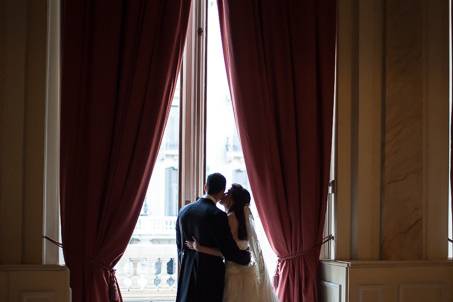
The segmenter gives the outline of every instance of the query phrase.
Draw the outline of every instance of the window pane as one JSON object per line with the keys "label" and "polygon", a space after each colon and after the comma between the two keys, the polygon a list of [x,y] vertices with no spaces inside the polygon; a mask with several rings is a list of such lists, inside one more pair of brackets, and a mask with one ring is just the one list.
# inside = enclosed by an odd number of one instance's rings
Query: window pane
{"label": "window pane", "polygon": [[180,124],[179,120],[180,98],[180,84],[178,80],[163,138],[150,181],[142,210],[135,229],[125,253],[116,267],[118,281],[125,301],[174,301],[176,296],[176,285],[177,281],[176,268],[176,256],[175,225],[178,208],[179,158],[179,134]]}
{"label": "window pane", "polygon": [[177,216],[177,211],[178,189],[178,169],[174,167],[170,167],[165,169],[165,216]]}
{"label": "window pane", "polygon": [[[243,154],[235,122],[224,62],[218,15],[217,4],[216,0],[208,0],[207,77],[207,108],[206,131],[206,175],[216,172],[222,173],[227,179],[227,188],[233,183],[238,183],[242,185],[251,192],[246,170]],[[252,198],[252,204],[251,208],[257,222],[257,232],[270,275],[275,271],[276,257],[271,249],[263,230]]]}

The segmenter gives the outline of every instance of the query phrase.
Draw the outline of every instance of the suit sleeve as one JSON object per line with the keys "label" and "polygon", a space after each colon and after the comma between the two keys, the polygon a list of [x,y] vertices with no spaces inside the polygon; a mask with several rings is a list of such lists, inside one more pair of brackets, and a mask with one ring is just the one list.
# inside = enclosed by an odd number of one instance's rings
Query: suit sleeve
{"label": "suit sleeve", "polygon": [[218,247],[224,256],[226,260],[232,261],[240,264],[245,265],[249,264],[250,260],[250,255],[249,251],[240,250],[234,240],[230,230],[227,217],[225,213],[222,212],[216,215],[215,220],[213,231],[215,232],[214,237],[217,242]]}
{"label": "suit sleeve", "polygon": [[178,259],[179,263],[181,263],[182,257],[182,246],[181,233],[179,223],[179,214],[178,217],[176,221],[176,241],[177,247]]}

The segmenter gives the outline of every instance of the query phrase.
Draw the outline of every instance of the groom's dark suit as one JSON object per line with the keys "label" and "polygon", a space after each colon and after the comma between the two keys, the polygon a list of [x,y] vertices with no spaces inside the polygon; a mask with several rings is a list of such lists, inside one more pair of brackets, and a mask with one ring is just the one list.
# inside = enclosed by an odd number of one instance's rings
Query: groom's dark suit
{"label": "groom's dark suit", "polygon": [[232,236],[228,223],[227,215],[217,207],[210,199],[204,198],[200,198],[195,202],[182,208],[178,216],[176,227],[176,237],[180,267],[181,268],[179,276],[176,302],[221,302],[223,295],[225,267],[222,257],[213,256],[196,252],[187,248],[184,243],[187,240],[192,241],[194,236],[201,245],[219,249],[227,260],[246,265],[250,262],[250,253],[247,251],[243,251],[238,248]]}

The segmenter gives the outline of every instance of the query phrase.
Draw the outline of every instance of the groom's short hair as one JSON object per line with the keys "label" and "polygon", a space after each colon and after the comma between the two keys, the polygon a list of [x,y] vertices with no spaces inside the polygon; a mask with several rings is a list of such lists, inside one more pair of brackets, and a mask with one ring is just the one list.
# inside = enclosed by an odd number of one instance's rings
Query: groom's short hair
{"label": "groom's short hair", "polygon": [[209,175],[208,175],[206,183],[207,194],[211,195],[212,194],[216,194],[220,192],[225,190],[226,186],[226,179],[222,174],[218,173],[214,173]]}

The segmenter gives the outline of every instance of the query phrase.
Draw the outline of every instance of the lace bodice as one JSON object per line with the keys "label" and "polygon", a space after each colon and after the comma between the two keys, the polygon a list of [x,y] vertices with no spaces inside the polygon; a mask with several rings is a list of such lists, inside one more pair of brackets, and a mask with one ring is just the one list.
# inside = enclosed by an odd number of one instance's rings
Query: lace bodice
{"label": "lace bodice", "polygon": [[269,276],[267,272],[255,229],[253,217],[249,208],[246,206],[247,214],[247,226],[248,240],[240,240],[236,241],[239,248],[243,250],[249,248],[252,258],[251,263],[247,266],[240,265],[233,262],[226,261],[225,281],[223,302],[278,302],[278,299],[273,289]]}

